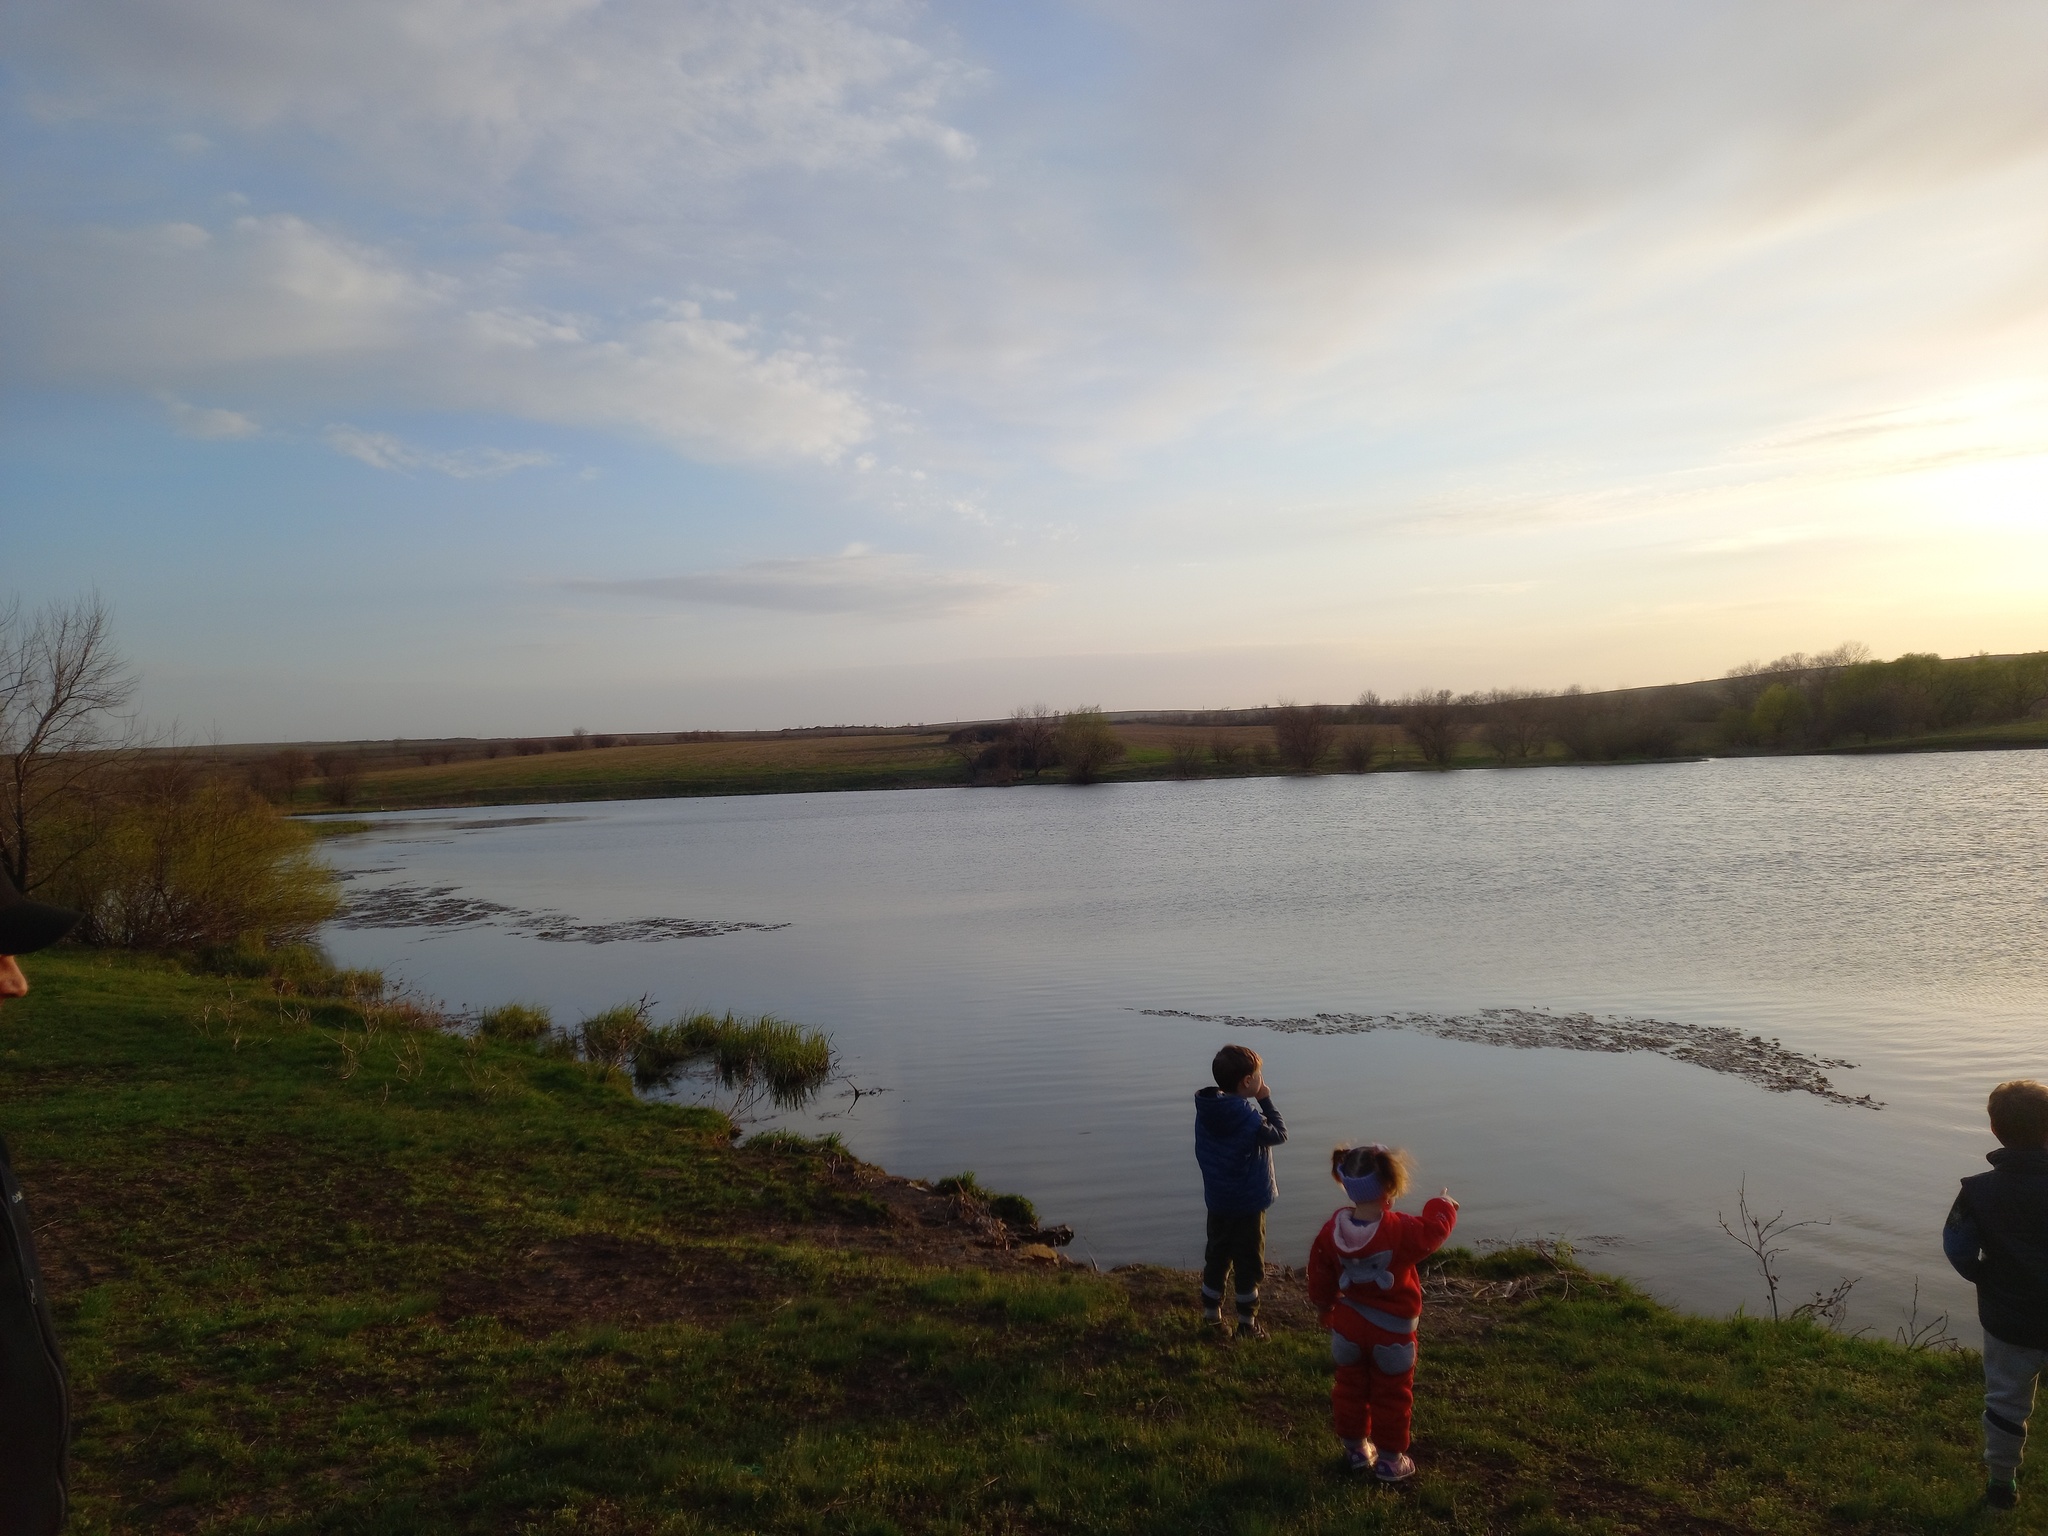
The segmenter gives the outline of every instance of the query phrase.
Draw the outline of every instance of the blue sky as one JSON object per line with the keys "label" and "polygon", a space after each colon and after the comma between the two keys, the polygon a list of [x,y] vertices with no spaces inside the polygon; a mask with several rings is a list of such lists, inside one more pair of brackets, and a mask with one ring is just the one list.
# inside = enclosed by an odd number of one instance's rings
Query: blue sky
{"label": "blue sky", "polygon": [[2048,647],[2048,10],[2037,4],[1466,4],[682,5],[669,0],[19,1],[5,21],[1,472],[11,589],[32,603],[95,588],[111,602],[155,721],[230,739],[766,726],[987,716],[1028,701],[1187,708],[1495,684],[1607,686],[1715,674],[1737,661],[1859,638],[1881,653]]}

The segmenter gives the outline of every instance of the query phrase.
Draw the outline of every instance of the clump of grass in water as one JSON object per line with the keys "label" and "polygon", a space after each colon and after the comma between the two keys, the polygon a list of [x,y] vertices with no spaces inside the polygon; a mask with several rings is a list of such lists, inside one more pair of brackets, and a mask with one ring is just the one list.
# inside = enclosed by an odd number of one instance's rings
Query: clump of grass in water
{"label": "clump of grass in water", "polygon": [[648,1022],[652,1002],[644,996],[636,1003],[616,1006],[585,1019],[578,1027],[577,1035],[584,1059],[612,1069],[623,1069],[630,1063],[636,1063],[643,1045],[654,1031]]}
{"label": "clump of grass in water", "polygon": [[631,1057],[635,1082],[644,1088],[666,1085],[691,1067],[708,1066],[723,1087],[742,1093],[763,1091],[778,1109],[801,1107],[829,1080],[835,1064],[828,1035],[766,1015],[746,1020],[729,1013],[721,1017],[705,1012],[644,1031],[634,1044]]}
{"label": "clump of grass in water", "polygon": [[932,1187],[938,1193],[964,1196],[982,1202],[995,1217],[1012,1226],[1037,1227],[1038,1221],[1035,1206],[1029,1198],[1018,1194],[995,1192],[980,1184],[974,1171],[966,1170],[960,1174],[939,1179]]}

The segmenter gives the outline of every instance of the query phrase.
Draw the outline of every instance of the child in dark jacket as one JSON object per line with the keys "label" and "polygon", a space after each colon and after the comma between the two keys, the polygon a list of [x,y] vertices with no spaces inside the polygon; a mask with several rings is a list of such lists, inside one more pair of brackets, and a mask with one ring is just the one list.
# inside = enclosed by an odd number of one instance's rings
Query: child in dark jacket
{"label": "child in dark jacket", "polygon": [[1195,1151],[1203,1177],[1208,1216],[1201,1297],[1205,1321],[1222,1333],[1221,1305],[1226,1274],[1235,1270],[1236,1336],[1244,1340],[1268,1337],[1256,1317],[1264,1260],[1265,1213],[1278,1194],[1270,1147],[1285,1142],[1287,1132],[1263,1079],[1261,1057],[1247,1047],[1226,1045],[1211,1062],[1216,1086],[1202,1089],[1196,1095]]}
{"label": "child in dark jacket", "polygon": [[1993,1169],[1964,1179],[1943,1231],[1943,1250],[1954,1268],[1977,1286],[1979,1319],[1984,1329],[1986,1504],[2007,1509],[2017,1504],[2017,1478],[2038,1380],[2048,1363],[2048,1085],[2020,1079],[2001,1084],[1988,1096],[1990,1127],[2002,1146],[1986,1156]]}
{"label": "child in dark jacket", "polygon": [[1422,1292],[1416,1264],[1443,1244],[1455,1225],[1457,1205],[1446,1190],[1426,1204],[1419,1218],[1391,1209],[1411,1180],[1410,1164],[1402,1152],[1375,1144],[1334,1150],[1331,1173],[1354,1203],[1335,1212],[1313,1241],[1307,1272],[1308,1295],[1330,1333],[1335,1372],[1332,1394],[1334,1424],[1352,1470],[1371,1469],[1382,1482],[1398,1482],[1415,1474],[1415,1464],[1409,1456],[1414,1374]]}

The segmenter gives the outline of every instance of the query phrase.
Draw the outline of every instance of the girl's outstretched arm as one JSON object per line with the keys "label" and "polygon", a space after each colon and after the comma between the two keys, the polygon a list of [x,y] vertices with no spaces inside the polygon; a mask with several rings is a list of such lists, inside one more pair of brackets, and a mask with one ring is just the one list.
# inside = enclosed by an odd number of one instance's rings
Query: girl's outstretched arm
{"label": "girl's outstretched arm", "polygon": [[1406,1255],[1412,1262],[1436,1251],[1448,1238],[1456,1223],[1458,1205],[1446,1191],[1426,1203],[1421,1214],[1403,1225],[1402,1244]]}

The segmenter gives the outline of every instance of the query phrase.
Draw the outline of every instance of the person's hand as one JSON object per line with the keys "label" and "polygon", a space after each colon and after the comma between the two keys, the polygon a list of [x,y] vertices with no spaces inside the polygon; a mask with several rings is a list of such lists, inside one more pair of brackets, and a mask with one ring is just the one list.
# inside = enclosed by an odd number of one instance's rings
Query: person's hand
{"label": "person's hand", "polygon": [[1459,1208],[1460,1202],[1451,1196],[1447,1187],[1440,1190],[1439,1198],[1452,1205],[1454,1210]]}
{"label": "person's hand", "polygon": [[1256,1100],[1270,1097],[1271,1090],[1263,1078],[1263,1068],[1254,1073],[1252,1080],[1245,1087],[1245,1092],[1248,1097]]}

